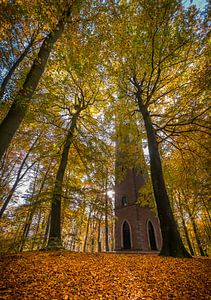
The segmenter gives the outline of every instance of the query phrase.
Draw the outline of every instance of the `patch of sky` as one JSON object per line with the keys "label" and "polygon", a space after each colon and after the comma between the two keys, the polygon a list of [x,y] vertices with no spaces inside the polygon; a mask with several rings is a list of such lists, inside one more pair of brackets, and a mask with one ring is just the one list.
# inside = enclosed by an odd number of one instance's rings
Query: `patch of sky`
{"label": "patch of sky", "polygon": [[187,0],[183,1],[184,6],[187,7],[191,5],[196,5],[197,8],[201,11],[202,11],[206,8],[205,7],[208,3],[208,1],[204,0]]}

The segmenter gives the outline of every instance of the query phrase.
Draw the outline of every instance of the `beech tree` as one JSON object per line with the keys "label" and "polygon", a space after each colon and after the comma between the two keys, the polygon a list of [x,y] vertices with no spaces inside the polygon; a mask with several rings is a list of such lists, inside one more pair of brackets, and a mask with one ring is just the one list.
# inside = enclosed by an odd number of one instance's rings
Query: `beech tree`
{"label": "beech tree", "polygon": [[57,23],[48,34],[43,41],[37,56],[34,60],[31,68],[27,75],[24,83],[22,88],[18,91],[16,96],[6,116],[2,122],[0,126],[0,159],[9,145],[15,133],[22,121],[28,109],[29,104],[35,90],[44,71],[50,54],[56,41],[60,38],[64,30],[65,25],[67,21],[71,18],[72,11],[74,6],[77,5],[77,1],[70,2],[66,1],[64,10],[61,14]]}
{"label": "beech tree", "polygon": [[56,175],[55,184],[53,192],[52,201],[50,231],[48,243],[48,248],[52,247],[53,248],[58,248],[62,246],[61,237],[61,219],[60,221],[61,213],[61,204],[62,188],[63,180],[67,164],[68,158],[69,150],[73,142],[74,134],[77,124],[77,119],[79,118],[81,111],[85,109],[88,105],[82,94],[82,98],[79,97],[74,105],[76,111],[72,114],[70,123],[65,140],[61,156],[59,167]]}

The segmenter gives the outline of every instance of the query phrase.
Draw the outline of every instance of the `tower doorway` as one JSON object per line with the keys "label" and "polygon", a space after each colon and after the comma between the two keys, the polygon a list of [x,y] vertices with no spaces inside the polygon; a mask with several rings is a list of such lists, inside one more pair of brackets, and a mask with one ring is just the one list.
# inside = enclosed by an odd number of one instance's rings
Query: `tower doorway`
{"label": "tower doorway", "polygon": [[152,224],[150,220],[148,223],[148,229],[149,245],[151,250],[157,250],[157,248],[155,236],[154,229]]}
{"label": "tower doorway", "polygon": [[124,221],[123,226],[123,248],[126,249],[131,249],[131,238],[130,229],[129,225],[127,221]]}

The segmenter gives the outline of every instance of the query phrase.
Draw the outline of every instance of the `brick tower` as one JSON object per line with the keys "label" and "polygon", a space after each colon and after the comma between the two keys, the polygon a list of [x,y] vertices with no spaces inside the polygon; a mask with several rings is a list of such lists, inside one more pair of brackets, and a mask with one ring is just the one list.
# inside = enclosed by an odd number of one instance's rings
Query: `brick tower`
{"label": "brick tower", "polygon": [[138,251],[158,251],[161,249],[162,241],[161,233],[159,224],[159,220],[147,206],[141,207],[137,202],[141,188],[144,184],[146,180],[146,177],[140,167],[137,167],[139,164],[135,153],[130,149],[130,156],[132,152],[132,160],[127,161],[127,167],[125,167],[123,161],[128,154],[128,150],[124,150],[131,148],[136,149],[136,153],[141,153],[140,148],[137,152],[137,143],[135,148],[132,141],[124,138],[123,147],[123,151],[119,149],[119,141],[117,144],[116,173],[115,196],[115,214],[116,218],[115,225],[115,251],[125,250]]}

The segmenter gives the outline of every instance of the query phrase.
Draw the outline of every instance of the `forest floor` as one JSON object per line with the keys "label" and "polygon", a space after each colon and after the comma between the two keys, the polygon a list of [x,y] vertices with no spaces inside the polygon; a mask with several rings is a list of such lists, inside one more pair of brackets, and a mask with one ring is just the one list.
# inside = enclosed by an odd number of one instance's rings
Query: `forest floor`
{"label": "forest floor", "polygon": [[126,254],[90,254],[66,252],[26,252],[19,254],[4,254],[0,255],[0,299],[8,299],[21,300],[28,299],[32,300],[37,299],[42,299],[51,300],[55,299],[72,300],[110,299],[125,300],[129,299],[133,300],[144,299],[177,299],[181,300],[188,299],[211,299],[211,259],[207,258],[198,258],[188,259],[170,258],[148,255]]}

